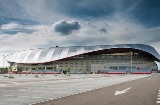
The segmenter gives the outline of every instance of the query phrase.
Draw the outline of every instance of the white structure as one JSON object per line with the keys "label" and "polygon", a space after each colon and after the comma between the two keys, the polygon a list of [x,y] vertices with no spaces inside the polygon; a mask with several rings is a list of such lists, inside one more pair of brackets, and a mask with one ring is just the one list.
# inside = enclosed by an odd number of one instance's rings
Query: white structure
{"label": "white structure", "polygon": [[126,69],[125,70],[150,69],[150,70],[158,68],[155,62],[156,61],[160,62],[160,56],[154,48],[150,46],[141,44],[120,44],[118,45],[107,45],[87,46],[79,46],[59,47],[54,47],[43,49],[42,48],[38,49],[33,49],[16,52],[15,54],[6,57],[7,61],[12,65],[18,65],[19,68],[24,68],[22,69],[28,68],[31,70],[36,70],[37,68],[42,69],[42,68],[47,70],[50,69],[54,69],[52,68],[56,66],[56,68],[64,70],[69,70],[72,72],[97,72],[103,70]]}

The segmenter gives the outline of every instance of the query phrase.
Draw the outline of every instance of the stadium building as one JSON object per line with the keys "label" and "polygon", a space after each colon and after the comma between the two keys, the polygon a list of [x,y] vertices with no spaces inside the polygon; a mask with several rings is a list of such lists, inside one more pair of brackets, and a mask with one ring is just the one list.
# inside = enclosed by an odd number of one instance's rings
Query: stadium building
{"label": "stadium building", "polygon": [[155,61],[160,62],[160,56],[156,50],[152,47],[147,45],[139,44],[120,44],[116,45],[108,45],[86,46],[77,46],[61,47],[55,46],[57,47],[46,48],[32,49],[16,52],[15,54],[7,56],[6,58],[8,62],[12,65],[12,69],[17,70],[15,71],[22,70],[32,70],[32,72],[36,71],[41,71],[46,73],[50,73],[54,71],[59,72],[69,71],[71,73],[89,73],[93,72],[98,73],[119,74],[149,74],[153,72],[157,72],[158,67]]}

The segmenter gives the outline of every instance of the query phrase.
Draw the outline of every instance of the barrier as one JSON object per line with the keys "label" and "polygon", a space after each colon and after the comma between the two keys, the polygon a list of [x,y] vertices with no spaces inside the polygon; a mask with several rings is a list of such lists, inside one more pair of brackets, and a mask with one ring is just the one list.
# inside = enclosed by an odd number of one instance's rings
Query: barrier
{"label": "barrier", "polygon": [[140,70],[131,70],[131,74],[151,74],[152,72],[152,70],[148,69],[142,69]]}
{"label": "barrier", "polygon": [[118,70],[106,70],[108,74],[151,74],[152,72],[152,70],[150,69],[144,69],[136,70],[138,69],[128,70],[124,70],[126,69],[122,70],[116,69]]}
{"label": "barrier", "polygon": [[48,74],[58,74],[60,73],[53,70],[47,70],[43,73]]}
{"label": "barrier", "polygon": [[108,74],[126,74],[126,70],[108,70]]}

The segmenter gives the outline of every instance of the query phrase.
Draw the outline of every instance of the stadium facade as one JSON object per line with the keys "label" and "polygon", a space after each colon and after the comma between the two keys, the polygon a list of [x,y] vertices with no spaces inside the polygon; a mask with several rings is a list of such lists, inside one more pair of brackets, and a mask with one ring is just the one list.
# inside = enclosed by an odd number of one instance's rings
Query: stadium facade
{"label": "stadium facade", "polygon": [[147,45],[139,44],[119,44],[117,45],[108,45],[86,46],[78,46],[60,47],[56,46],[56,47],[47,48],[31,49],[17,52],[12,55],[7,56],[6,58],[8,62],[12,65],[15,70],[21,69],[25,70],[26,68],[33,71],[43,70],[44,71],[52,71],[55,67],[57,71],[69,71],[72,73],[84,73],[88,72],[88,73],[92,72],[99,73],[120,74],[124,74],[128,73],[135,74],[149,74],[158,69],[157,65],[154,61],[160,62],[160,56],[156,50],[152,47]]}

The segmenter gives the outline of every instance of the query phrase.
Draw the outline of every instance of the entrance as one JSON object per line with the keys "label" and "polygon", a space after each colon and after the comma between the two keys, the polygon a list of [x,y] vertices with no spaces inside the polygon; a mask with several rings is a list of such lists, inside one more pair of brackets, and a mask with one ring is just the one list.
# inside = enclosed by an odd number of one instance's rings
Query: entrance
{"label": "entrance", "polygon": [[126,70],[126,74],[131,74],[131,71],[130,70]]}

